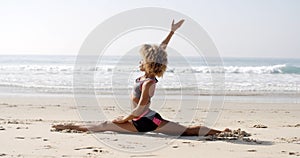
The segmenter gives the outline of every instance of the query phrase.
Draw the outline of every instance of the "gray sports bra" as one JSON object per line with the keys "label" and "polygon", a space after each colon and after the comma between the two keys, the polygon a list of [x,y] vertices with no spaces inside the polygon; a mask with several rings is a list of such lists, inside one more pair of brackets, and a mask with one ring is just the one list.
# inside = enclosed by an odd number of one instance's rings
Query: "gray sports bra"
{"label": "gray sports bra", "polygon": [[136,98],[140,98],[141,96],[142,85],[145,81],[150,80],[155,81],[156,84],[158,81],[156,78],[146,78],[146,79],[141,81],[140,78],[142,77],[140,77],[136,79],[135,82],[134,86],[133,87],[132,93]]}

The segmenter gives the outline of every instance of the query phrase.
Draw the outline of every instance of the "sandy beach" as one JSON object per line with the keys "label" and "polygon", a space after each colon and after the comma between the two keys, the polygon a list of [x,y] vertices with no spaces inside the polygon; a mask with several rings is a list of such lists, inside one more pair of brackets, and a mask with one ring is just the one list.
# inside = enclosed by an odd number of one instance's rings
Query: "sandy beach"
{"label": "sandy beach", "polygon": [[[0,107],[1,111],[0,118],[0,157],[182,157],[186,156],[191,157],[245,157],[296,157],[300,156],[299,143],[300,145],[300,124],[299,120],[300,108],[298,103],[270,103],[246,102],[233,102],[225,101],[224,105],[218,120],[213,128],[222,129],[226,127],[233,129],[241,128],[252,135],[248,138],[253,141],[237,140],[210,140],[206,137],[181,137],[167,140],[167,136],[160,134],[135,135],[110,132],[99,133],[95,134],[87,133],[77,133],[59,132],[51,131],[51,125],[61,123],[81,123],[82,119],[78,111],[73,97],[56,97],[52,96],[48,97],[44,96],[37,97],[31,96],[18,96],[1,96]],[[110,98],[98,98],[104,105],[105,113],[112,114],[111,119],[118,114],[114,100]],[[160,110],[163,117],[169,118],[167,111],[174,111],[176,106],[176,101],[166,102],[166,106]],[[178,122],[186,125],[197,124],[201,124],[202,115],[200,111],[193,119],[190,123],[178,120]],[[150,140],[141,145],[138,139]],[[155,144],[163,145],[155,149]],[[146,152],[140,152],[142,148]]]}
{"label": "sandy beach", "polygon": [[[72,1],[2,0],[0,5],[0,158],[194,158],[300,158],[300,19],[300,0],[242,0],[160,1],[86,1],[80,0]],[[145,133],[136,131],[152,131]]]}

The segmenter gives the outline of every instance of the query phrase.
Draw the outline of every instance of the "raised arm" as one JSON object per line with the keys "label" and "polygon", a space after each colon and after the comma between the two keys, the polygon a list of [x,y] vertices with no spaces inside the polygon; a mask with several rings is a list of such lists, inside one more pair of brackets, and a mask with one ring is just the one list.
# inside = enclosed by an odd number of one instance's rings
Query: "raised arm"
{"label": "raised arm", "polygon": [[172,22],[171,26],[171,30],[167,37],[166,37],[160,45],[161,48],[166,49],[167,46],[171,38],[176,30],[183,24],[184,20],[183,18],[182,20],[181,20],[175,24],[174,23],[174,19]]}

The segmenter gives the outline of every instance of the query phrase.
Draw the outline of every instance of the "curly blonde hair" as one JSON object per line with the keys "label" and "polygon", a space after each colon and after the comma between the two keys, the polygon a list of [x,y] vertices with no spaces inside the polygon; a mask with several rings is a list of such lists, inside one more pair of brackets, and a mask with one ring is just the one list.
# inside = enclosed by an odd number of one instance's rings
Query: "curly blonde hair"
{"label": "curly blonde hair", "polygon": [[163,75],[166,70],[168,61],[167,58],[167,52],[162,48],[156,45],[154,45],[144,44],[140,50],[140,54],[141,54],[143,59],[145,63],[144,64],[145,72],[151,74],[153,74],[158,77],[164,76]]}

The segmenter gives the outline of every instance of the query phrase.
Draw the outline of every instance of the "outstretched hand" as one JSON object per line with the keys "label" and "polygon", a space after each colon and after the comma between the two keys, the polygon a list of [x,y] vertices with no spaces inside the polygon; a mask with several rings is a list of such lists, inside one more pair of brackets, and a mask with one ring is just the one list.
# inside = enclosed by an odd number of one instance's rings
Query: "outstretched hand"
{"label": "outstretched hand", "polygon": [[119,116],[119,117],[113,120],[112,122],[114,123],[121,124],[127,122],[126,120],[125,122],[124,118],[123,120],[124,116]]}
{"label": "outstretched hand", "polygon": [[171,31],[175,32],[180,26],[181,28],[182,23],[183,25],[184,19],[183,19],[181,20],[175,24],[174,25],[174,20],[172,21],[171,30]]}

